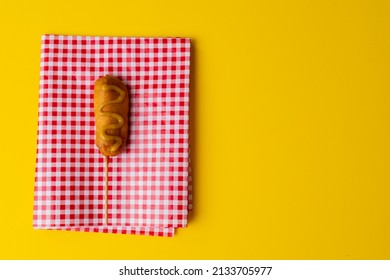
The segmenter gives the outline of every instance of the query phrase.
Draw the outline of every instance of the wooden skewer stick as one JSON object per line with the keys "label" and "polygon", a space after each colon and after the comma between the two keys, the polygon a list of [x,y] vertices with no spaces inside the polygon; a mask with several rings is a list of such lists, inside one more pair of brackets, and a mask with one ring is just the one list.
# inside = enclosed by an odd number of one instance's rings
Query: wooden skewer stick
{"label": "wooden skewer stick", "polygon": [[106,159],[105,163],[105,223],[107,226],[108,222],[108,172],[109,160],[109,156],[106,156],[105,159]]}

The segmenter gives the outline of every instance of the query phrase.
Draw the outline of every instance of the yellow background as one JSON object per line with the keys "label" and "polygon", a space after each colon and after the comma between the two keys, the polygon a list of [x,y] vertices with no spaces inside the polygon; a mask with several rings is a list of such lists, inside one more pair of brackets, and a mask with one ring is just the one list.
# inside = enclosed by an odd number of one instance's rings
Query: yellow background
{"label": "yellow background", "polygon": [[[1,143],[0,258],[5,259],[390,259],[390,5],[388,1],[299,0],[295,1],[149,1],[54,1],[0,0]],[[180,36],[192,38],[191,133],[194,167],[195,209],[187,229],[179,229],[174,238],[32,230],[32,218],[39,79],[40,37],[46,33],[77,35],[147,36]]]}

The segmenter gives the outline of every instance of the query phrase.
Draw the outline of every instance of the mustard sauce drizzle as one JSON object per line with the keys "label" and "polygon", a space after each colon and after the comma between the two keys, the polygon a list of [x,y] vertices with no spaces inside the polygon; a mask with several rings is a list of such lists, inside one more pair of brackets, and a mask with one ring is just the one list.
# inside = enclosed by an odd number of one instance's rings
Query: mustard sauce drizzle
{"label": "mustard sauce drizzle", "polygon": [[114,100],[108,100],[102,103],[99,107],[98,111],[100,116],[112,117],[117,119],[117,123],[108,124],[104,125],[100,128],[99,133],[100,137],[105,141],[115,141],[113,145],[109,149],[110,153],[115,151],[118,150],[122,143],[122,138],[118,136],[112,135],[107,134],[107,130],[113,129],[117,129],[122,127],[124,123],[124,120],[122,116],[116,113],[112,112],[107,112],[103,111],[105,105],[122,103],[125,97],[125,91],[114,85],[109,85],[105,84],[101,87],[105,92],[110,90],[118,92],[119,96]]}

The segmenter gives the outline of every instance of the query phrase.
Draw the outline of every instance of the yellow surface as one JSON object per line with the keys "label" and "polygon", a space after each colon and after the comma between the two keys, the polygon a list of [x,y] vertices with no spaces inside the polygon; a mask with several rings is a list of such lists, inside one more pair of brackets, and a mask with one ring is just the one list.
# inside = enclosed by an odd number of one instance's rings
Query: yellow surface
{"label": "yellow surface", "polygon": [[[0,23],[1,122],[2,126],[1,149],[0,242],[0,259],[304,259],[390,259],[390,5],[388,1],[311,1],[184,1],[52,1],[2,0]],[[174,238],[167,238],[32,230],[32,218],[39,76],[40,36],[45,33],[84,35],[140,36],[187,36],[193,39],[191,123],[195,179],[195,209],[188,228],[179,230]]]}

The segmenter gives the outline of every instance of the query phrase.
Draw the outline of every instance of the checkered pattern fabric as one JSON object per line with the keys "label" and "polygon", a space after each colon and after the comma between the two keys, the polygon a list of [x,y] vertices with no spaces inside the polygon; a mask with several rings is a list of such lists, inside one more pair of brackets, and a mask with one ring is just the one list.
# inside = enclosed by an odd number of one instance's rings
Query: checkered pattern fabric
{"label": "checkered pattern fabric", "polygon": [[[189,203],[189,148],[188,144],[190,45],[189,38],[141,38],[44,35],[42,39],[37,150],[33,228],[72,230],[78,231],[173,236],[175,228],[186,226]],[[126,149],[118,156],[109,158],[108,225],[105,224],[105,185],[104,158],[95,145],[95,131],[93,93],[95,80],[107,74],[117,76],[127,85],[130,94],[129,135]]]}

